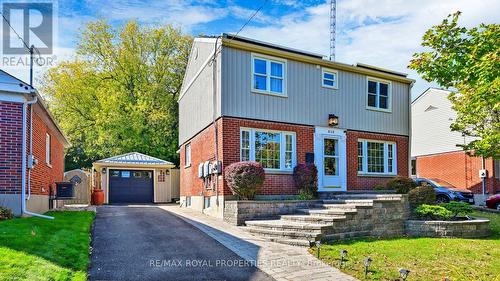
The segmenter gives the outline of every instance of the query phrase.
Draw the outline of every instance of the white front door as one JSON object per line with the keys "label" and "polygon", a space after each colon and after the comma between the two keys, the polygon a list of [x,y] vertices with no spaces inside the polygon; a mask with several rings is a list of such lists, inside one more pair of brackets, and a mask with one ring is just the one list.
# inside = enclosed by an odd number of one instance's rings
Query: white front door
{"label": "white front door", "polygon": [[316,128],[315,141],[315,162],[318,169],[318,179],[319,191],[346,191],[346,141],[344,131],[336,129],[324,128]]}

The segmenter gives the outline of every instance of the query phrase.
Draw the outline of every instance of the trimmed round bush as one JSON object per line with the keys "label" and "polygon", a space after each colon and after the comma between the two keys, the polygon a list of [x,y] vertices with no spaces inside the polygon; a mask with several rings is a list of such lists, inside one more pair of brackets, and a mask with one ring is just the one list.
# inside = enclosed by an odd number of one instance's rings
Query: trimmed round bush
{"label": "trimmed round bush", "polygon": [[417,187],[413,189],[408,192],[408,199],[411,207],[414,208],[420,205],[424,204],[431,205],[435,203],[436,199],[436,193],[433,187],[427,186],[420,186],[422,187]]}
{"label": "trimmed round bush", "polygon": [[2,207],[0,205],[0,221],[4,220],[8,220],[13,218],[14,217],[13,213],[10,208]]}
{"label": "trimmed round bush", "polygon": [[315,165],[311,163],[305,163],[301,164],[298,164],[294,169],[293,173],[293,177],[295,184],[299,191],[299,193],[302,197],[311,199],[315,197],[317,193],[318,187],[318,171]]}
{"label": "trimmed round bush", "polygon": [[388,181],[386,186],[388,190],[389,189],[395,190],[397,194],[404,194],[408,193],[411,189],[415,188],[417,185],[413,179],[406,177],[401,176],[397,176]]}
{"label": "trimmed round bush", "polygon": [[445,208],[451,212],[455,218],[459,216],[466,216],[470,214],[474,211],[472,207],[467,203],[463,202],[458,202],[452,201],[452,202],[440,204],[440,206],[444,207]]}
{"label": "trimmed round bush", "polygon": [[251,161],[245,161],[241,162],[234,163],[225,168],[225,179],[231,191],[241,199],[246,200],[250,200],[254,199],[258,189],[263,185],[265,178],[265,172],[261,164],[257,162]]}
{"label": "trimmed round bush", "polygon": [[415,209],[414,214],[418,217],[422,219],[429,220],[448,220],[453,216],[452,212],[441,206],[437,205],[430,205],[424,204],[419,206]]}

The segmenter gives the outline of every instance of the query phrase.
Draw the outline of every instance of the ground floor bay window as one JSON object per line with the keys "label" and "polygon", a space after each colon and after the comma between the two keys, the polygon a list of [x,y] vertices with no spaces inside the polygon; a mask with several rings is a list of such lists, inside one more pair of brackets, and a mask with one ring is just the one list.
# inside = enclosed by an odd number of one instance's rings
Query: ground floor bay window
{"label": "ground floor bay window", "polygon": [[374,140],[358,140],[358,146],[357,150],[358,154],[358,174],[363,175],[396,175],[397,173],[396,143]]}
{"label": "ground floor bay window", "polygon": [[292,171],[296,163],[296,137],[294,132],[276,131],[247,128],[242,128],[240,132],[240,161],[256,161],[262,164],[265,170],[273,171]]}

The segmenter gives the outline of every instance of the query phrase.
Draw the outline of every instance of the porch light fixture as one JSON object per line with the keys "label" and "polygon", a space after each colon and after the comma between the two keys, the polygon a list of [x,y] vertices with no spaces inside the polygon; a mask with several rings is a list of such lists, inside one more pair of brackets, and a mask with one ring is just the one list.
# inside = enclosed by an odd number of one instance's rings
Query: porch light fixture
{"label": "porch light fixture", "polygon": [[340,262],[339,267],[342,267],[345,261],[345,259],[347,256],[348,251],[344,249],[340,250]]}
{"label": "porch light fixture", "polygon": [[363,261],[365,268],[365,279],[367,276],[369,271],[369,267],[370,267],[372,261],[374,261],[370,258],[372,257],[366,257],[368,258],[364,258]]}
{"label": "porch light fixture", "polygon": [[103,173],[101,174],[106,174],[106,168],[104,168],[106,167],[102,168],[101,172]]}
{"label": "porch light fixture", "polygon": [[332,127],[337,126],[338,126],[339,122],[339,117],[334,114],[329,114],[328,123],[328,125]]}
{"label": "porch light fixture", "polygon": [[406,280],[410,272],[410,270],[402,268],[400,270],[399,268],[399,273],[401,278],[403,281]]}

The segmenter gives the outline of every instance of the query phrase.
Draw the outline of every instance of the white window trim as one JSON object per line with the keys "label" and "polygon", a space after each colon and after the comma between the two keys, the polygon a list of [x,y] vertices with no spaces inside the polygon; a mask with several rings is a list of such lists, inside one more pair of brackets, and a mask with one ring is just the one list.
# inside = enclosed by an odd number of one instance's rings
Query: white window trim
{"label": "white window trim", "polygon": [[[367,77],[366,82],[366,109],[369,110],[384,112],[388,113],[392,113],[392,82],[390,81],[372,77]],[[387,102],[388,106],[387,109],[377,107],[369,106],[368,104],[368,100],[369,96],[368,87],[369,81],[376,82],[378,83],[377,85],[377,89],[380,88],[379,87],[379,83],[386,83],[384,84],[388,84],[388,98]],[[379,100],[379,91],[377,90],[376,100],[377,104]]]}
{"label": "white window trim", "polygon": [[[281,97],[287,97],[287,60],[275,57],[253,53],[251,55],[251,92]],[[255,89],[254,87],[255,83],[254,78],[254,59],[261,59],[266,61],[266,90]],[[271,75],[270,62],[280,63],[283,67],[282,71],[283,73],[283,79],[282,77],[283,83],[282,85],[283,89],[283,93],[275,92],[270,90],[271,85],[270,84]]]}
{"label": "white window trim", "polygon": [[[336,70],[326,68],[322,68],[321,75],[321,83],[322,87],[332,89],[338,89],[338,71]],[[325,81],[324,74],[326,73],[333,74],[335,75],[334,86],[332,86],[324,84],[324,79]],[[329,80],[331,79],[326,79]]]}
{"label": "white window trim", "polygon": [[[385,141],[366,139],[358,139],[358,142],[363,142],[363,152],[362,171],[357,171],[358,175],[377,175],[386,176],[388,175],[393,176],[397,175],[397,146],[396,142],[389,141]],[[380,143],[384,143],[384,173],[368,172],[368,149],[367,142]],[[389,143],[393,145],[393,161],[392,159],[393,170],[390,174],[388,171],[388,147]]]}
{"label": "white window trim", "polygon": [[51,135],[47,133],[46,132],[45,147],[45,160],[46,164],[50,167],[52,167],[51,162]]}
{"label": "white window trim", "polygon": [[[242,161],[242,140],[241,136],[243,131],[249,131],[250,150],[249,161],[255,161],[255,132],[280,133],[280,169],[264,168],[265,171],[272,172],[281,172],[279,171],[289,172],[293,171],[293,169],[297,164],[297,158],[296,154],[297,150],[296,145],[296,136],[295,132],[263,129],[242,127],[240,130],[240,143],[239,147],[240,153],[240,161]],[[292,163],[291,168],[285,168],[285,162],[286,140],[286,135],[292,135]]]}
{"label": "white window trim", "polygon": [[[192,152],[191,154],[192,150],[191,143],[187,143],[184,149],[185,157],[185,168],[190,167],[192,162],[192,157],[191,159]],[[189,156],[189,162],[187,161],[188,159],[188,154]],[[188,146],[189,148],[189,154],[188,151]]]}

